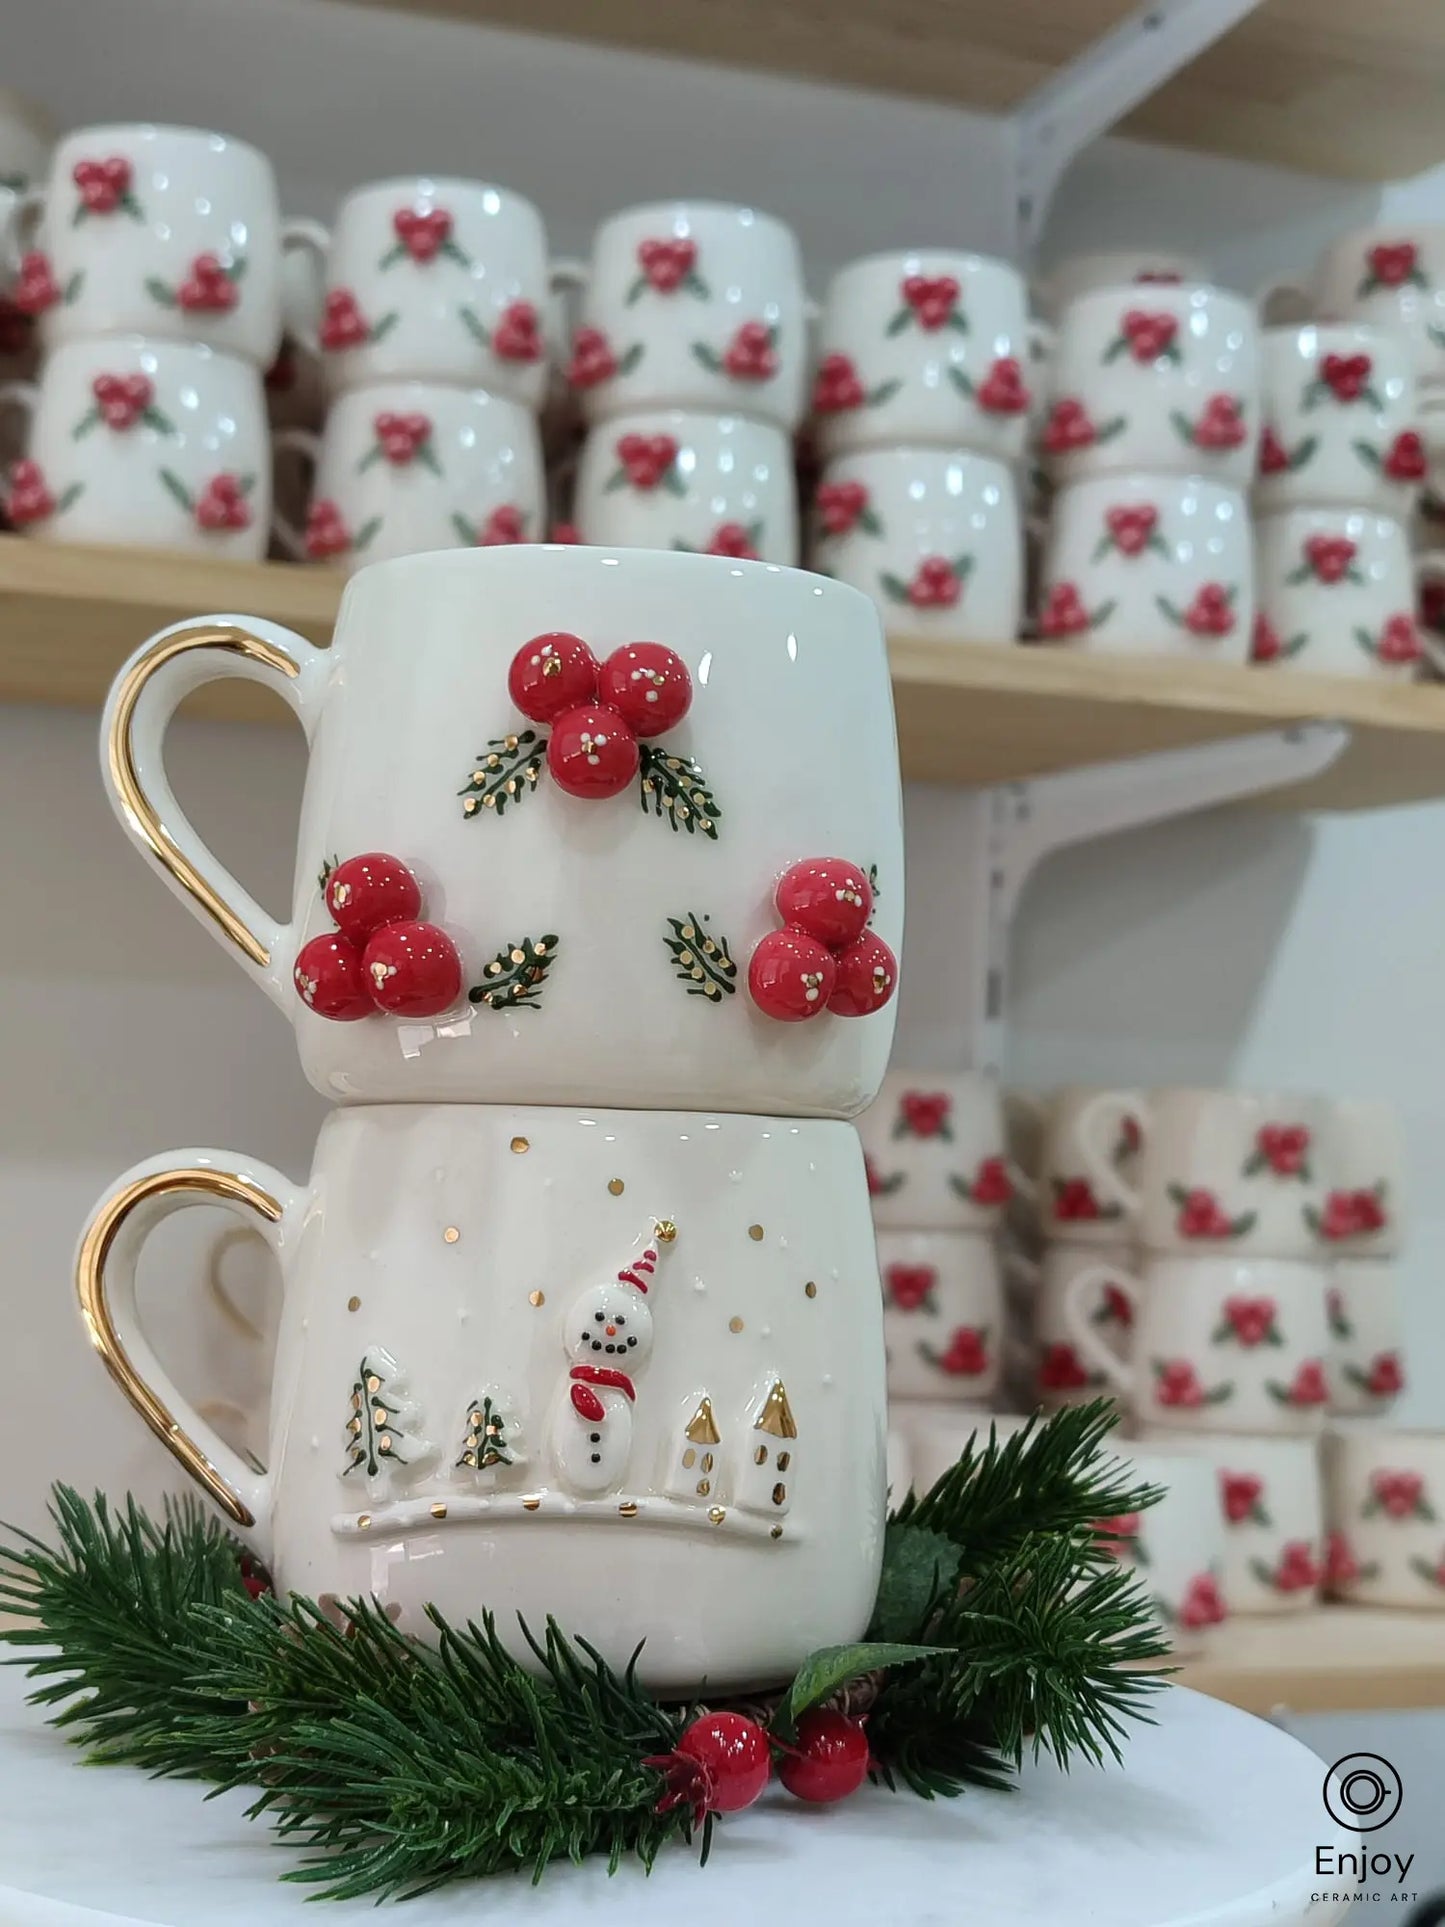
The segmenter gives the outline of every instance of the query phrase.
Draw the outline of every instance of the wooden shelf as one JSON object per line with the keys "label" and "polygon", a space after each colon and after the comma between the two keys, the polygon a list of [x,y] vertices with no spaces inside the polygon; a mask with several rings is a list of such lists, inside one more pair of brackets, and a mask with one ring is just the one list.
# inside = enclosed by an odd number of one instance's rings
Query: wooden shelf
{"label": "wooden shelf", "polygon": [[1295,1713],[1445,1707],[1445,1614],[1333,1605],[1298,1614],[1234,1619],[1215,1631],[1206,1655],[1183,1666],[1180,1683],[1262,1716],[1281,1706]]}
{"label": "wooden shelf", "polygon": [[[1445,688],[1333,679],[1236,667],[1015,646],[967,648],[900,639],[890,647],[904,776],[964,785],[993,784],[1311,721],[1338,720],[1352,729],[1350,748],[1324,777],[1265,799],[1292,808],[1355,809],[1445,797]],[[225,612],[268,617],[323,643],[329,638],[342,586],[338,574],[287,564],[238,564],[120,549],[103,551],[0,536],[0,700],[98,707],[121,661],[151,631],[193,615]],[[232,681],[199,692],[192,700],[197,712],[233,720],[276,719],[280,705],[262,689]]]}
{"label": "wooden shelf", "polygon": [[[840,0],[823,10],[812,0],[517,0],[423,0],[426,11],[451,17],[914,96],[989,112],[1004,112],[1134,8],[1135,0],[1024,0],[1009,7],[992,0]],[[1445,8],[1436,0],[1265,0],[1262,6],[1141,107],[1120,130],[1176,145],[1343,178],[1376,181],[1407,178],[1445,158],[1439,103],[1445,82]]]}

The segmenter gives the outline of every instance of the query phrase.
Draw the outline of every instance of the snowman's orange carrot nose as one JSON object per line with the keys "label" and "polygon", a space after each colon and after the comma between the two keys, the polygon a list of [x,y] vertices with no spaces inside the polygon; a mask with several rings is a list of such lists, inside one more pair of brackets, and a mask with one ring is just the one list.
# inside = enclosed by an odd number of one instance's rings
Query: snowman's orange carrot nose
{"label": "snowman's orange carrot nose", "polygon": [[608,1337],[615,1337],[616,1333],[616,1326],[609,1323],[606,1327],[606,1333]]}

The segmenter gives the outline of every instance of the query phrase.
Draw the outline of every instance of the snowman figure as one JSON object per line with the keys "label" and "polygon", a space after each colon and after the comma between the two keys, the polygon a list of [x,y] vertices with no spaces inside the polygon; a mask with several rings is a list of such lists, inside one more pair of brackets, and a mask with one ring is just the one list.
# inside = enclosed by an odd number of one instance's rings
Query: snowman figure
{"label": "snowman figure", "polygon": [[558,1475],[571,1488],[582,1493],[603,1493],[616,1489],[625,1477],[631,1452],[635,1395],[633,1373],[649,1358],[652,1342],[652,1319],[647,1297],[658,1253],[651,1247],[610,1281],[590,1288],[576,1299],[566,1314],[562,1338],[572,1366],[558,1399],[551,1426],[551,1456]]}

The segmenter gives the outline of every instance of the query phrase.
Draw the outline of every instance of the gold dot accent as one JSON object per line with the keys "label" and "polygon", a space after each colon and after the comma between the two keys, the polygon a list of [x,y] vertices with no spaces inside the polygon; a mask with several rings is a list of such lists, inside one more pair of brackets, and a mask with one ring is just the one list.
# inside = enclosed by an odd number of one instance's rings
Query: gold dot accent
{"label": "gold dot accent", "polygon": [[778,1454],[776,1461],[776,1467],[779,1472],[786,1472],[790,1463],[791,1455],[789,1451],[783,1451]]}
{"label": "gold dot accent", "polygon": [[620,1178],[614,1178],[608,1182],[607,1190],[614,1196],[621,1196],[625,1189],[625,1182]]}
{"label": "gold dot accent", "polygon": [[786,1487],[781,1481],[773,1486],[771,1497],[774,1505],[782,1505],[786,1499]]}
{"label": "gold dot accent", "polygon": [[521,1502],[522,1508],[530,1512],[534,1512],[539,1509],[541,1502],[540,1497],[535,1496],[524,1498]]}
{"label": "gold dot accent", "polygon": [[358,1526],[363,1530],[368,1529],[372,1523],[370,1514],[364,1513],[358,1516]]}
{"label": "gold dot accent", "polygon": [[431,1516],[439,1521],[447,1518],[447,1506],[445,1502],[438,1501],[431,1505],[430,1510]]}
{"label": "gold dot accent", "polygon": [[765,1235],[763,1225],[755,1223],[749,1226],[748,1231],[749,1238],[754,1241],[761,1241]]}
{"label": "gold dot accent", "polygon": [[760,1466],[766,1463],[768,1456],[768,1448],[764,1445],[760,1445],[755,1449],[754,1458],[754,1463]]}
{"label": "gold dot accent", "polygon": [[349,1312],[354,1313],[360,1308],[362,1302],[359,1296],[352,1295],[347,1302],[347,1308]]}
{"label": "gold dot accent", "polygon": [[444,1230],[443,1234],[444,1242],[450,1245],[457,1243],[461,1235],[458,1227],[449,1224]]}
{"label": "gold dot accent", "polygon": [[627,1518],[632,1518],[638,1515],[639,1507],[636,1502],[628,1501],[621,1503],[618,1508],[620,1516]]}
{"label": "gold dot accent", "polygon": [[716,1525],[723,1523],[726,1516],[725,1508],[718,1506],[709,1508],[708,1517],[710,1522]]}
{"label": "gold dot accent", "polygon": [[739,1316],[735,1316],[729,1320],[729,1330],[735,1334],[741,1332],[744,1328],[744,1319]]}
{"label": "gold dot accent", "polygon": [[775,1525],[771,1528],[770,1537],[774,1540],[780,1539],[783,1535],[783,1527],[780,1525]]}
{"label": "gold dot accent", "polygon": [[694,1448],[689,1446],[685,1451],[682,1457],[682,1466],[686,1469],[690,1469],[696,1461],[697,1455]]}
{"label": "gold dot accent", "polygon": [[536,1289],[528,1294],[528,1301],[534,1307],[541,1307],[545,1302],[545,1293],[540,1289]]}
{"label": "gold dot accent", "polygon": [[655,1221],[654,1233],[659,1243],[668,1244],[675,1241],[677,1236],[677,1227],[675,1221],[668,1219]]}
{"label": "gold dot accent", "polygon": [[711,1489],[711,1484],[709,1479],[704,1478],[700,1479],[696,1487],[696,1491],[699,1496],[708,1496]]}
{"label": "gold dot accent", "polygon": [[817,1286],[815,1281],[809,1280],[804,1286],[805,1296],[811,1299],[815,1298],[817,1294]]}
{"label": "gold dot accent", "polygon": [[526,1137],[518,1135],[511,1139],[510,1147],[513,1153],[519,1155],[527,1153],[530,1148],[530,1142]]}

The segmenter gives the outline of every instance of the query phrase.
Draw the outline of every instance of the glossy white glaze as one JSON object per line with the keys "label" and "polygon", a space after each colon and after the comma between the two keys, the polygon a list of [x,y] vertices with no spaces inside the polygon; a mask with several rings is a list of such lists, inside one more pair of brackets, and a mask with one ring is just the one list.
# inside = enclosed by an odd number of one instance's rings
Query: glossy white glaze
{"label": "glossy white glaze", "polygon": [[868,1163],[874,1222],[882,1230],[997,1230],[1004,1208],[1021,1176],[1006,1154],[1001,1098],[995,1077],[983,1072],[946,1073],[890,1069],[876,1099],[857,1122]]}
{"label": "glossy white glaze", "polygon": [[1398,448],[1399,437],[1417,429],[1416,380],[1407,342],[1401,334],[1379,325],[1313,325],[1266,329],[1261,340],[1264,433],[1267,439],[1252,490],[1255,509],[1263,514],[1296,507],[1342,506],[1408,518],[1420,479],[1401,470],[1402,456],[1413,451]]}
{"label": "glossy white glaze", "polygon": [[900,1402],[917,1399],[986,1403],[998,1389],[1005,1349],[1004,1304],[1000,1263],[993,1239],[978,1233],[892,1230],[878,1233],[878,1260],[882,1276],[889,1398]]}
{"label": "glossy white glaze", "polygon": [[1403,681],[1415,680],[1421,668],[1421,647],[1415,622],[1415,572],[1403,523],[1363,509],[1338,508],[1295,509],[1258,518],[1255,529],[1260,633],[1255,636],[1254,653],[1268,669]]}
{"label": "glossy white glaze", "polygon": [[1348,1425],[1332,1428],[1325,1439],[1324,1461],[1326,1513],[1331,1532],[1331,1592],[1358,1603],[1445,1611],[1445,1432],[1384,1429],[1377,1426]]}

